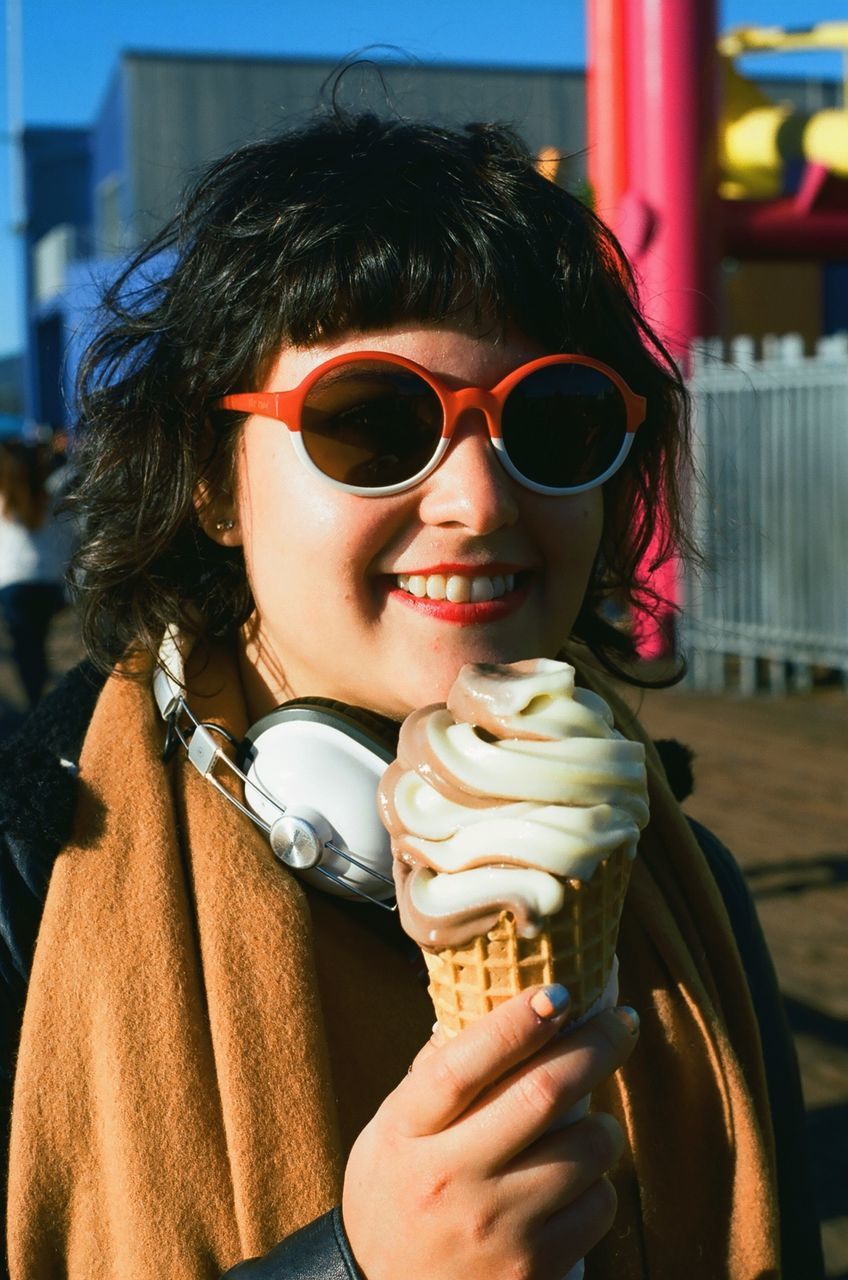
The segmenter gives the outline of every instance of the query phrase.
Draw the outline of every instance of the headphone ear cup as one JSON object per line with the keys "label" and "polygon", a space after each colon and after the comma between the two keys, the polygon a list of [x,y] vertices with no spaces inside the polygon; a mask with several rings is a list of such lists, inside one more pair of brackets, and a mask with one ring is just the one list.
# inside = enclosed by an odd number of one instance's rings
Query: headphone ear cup
{"label": "headphone ear cup", "polygon": [[333,712],[338,719],[340,728],[353,727],[372,739],[376,747],[390,752],[392,761],[396,757],[400,723],[369,709],[350,705],[340,701],[315,696],[297,699],[285,704],[285,708],[321,709],[328,712]]}
{"label": "headphone ear cup", "polygon": [[[382,900],[393,895],[390,839],[380,820],[376,798],[379,781],[395,755],[396,740],[390,747],[382,718],[366,711],[367,728],[357,710],[325,699],[305,699],[283,705],[251,727],[244,739],[241,766],[246,776],[245,799],[251,810],[271,827],[285,814],[286,819],[301,814],[335,849],[324,850],[320,865],[300,873],[317,887],[352,898],[363,893]],[[345,856],[348,852],[356,860],[352,863]]]}

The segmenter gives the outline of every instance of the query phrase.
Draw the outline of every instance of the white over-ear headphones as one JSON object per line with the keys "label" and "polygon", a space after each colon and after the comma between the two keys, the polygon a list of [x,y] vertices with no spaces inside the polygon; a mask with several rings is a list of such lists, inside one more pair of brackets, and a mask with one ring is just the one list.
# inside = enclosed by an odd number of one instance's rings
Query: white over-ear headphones
{"label": "white over-ear headphones", "polygon": [[[377,786],[394,753],[365,722],[369,715],[317,698],[284,704],[252,726],[240,744],[220,726],[198,722],[185,701],[184,666],[189,647],[174,628],[168,628],[160,648],[152,689],[160,712],[167,725],[166,754],[181,743],[194,767],[235,807],[267,835],[276,858],[319,887],[348,898],[363,898],[392,909],[391,849],[388,836],[379,818],[376,801]],[[244,782],[245,805],[227,791],[214,773],[218,765],[231,769]],[[237,754],[234,761],[221,748],[227,741]]]}

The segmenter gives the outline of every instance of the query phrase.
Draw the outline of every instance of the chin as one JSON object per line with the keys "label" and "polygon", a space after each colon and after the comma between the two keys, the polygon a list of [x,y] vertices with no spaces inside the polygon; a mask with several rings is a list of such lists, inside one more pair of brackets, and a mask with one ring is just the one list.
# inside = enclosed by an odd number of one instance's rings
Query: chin
{"label": "chin", "polygon": [[421,651],[412,648],[407,670],[397,673],[394,680],[380,689],[370,688],[365,699],[359,703],[395,720],[401,720],[413,711],[425,706],[445,702],[461,667],[468,663],[506,664],[529,658],[554,656],[560,646],[545,642],[536,637],[530,640],[526,636],[512,641],[503,639],[499,642],[477,640],[474,644],[461,644],[437,655],[431,652],[427,655],[430,659],[429,665],[422,658]]}
{"label": "chin", "polygon": [[413,711],[432,704],[445,703],[461,668],[468,663],[507,663],[515,661],[522,657],[538,656],[522,649],[521,654],[509,651],[487,649],[461,653],[450,666],[442,665],[438,671],[417,673],[397,700],[396,709],[387,713],[396,718],[402,718]]}
{"label": "chin", "polygon": [[359,703],[376,712],[394,720],[401,721],[414,711],[429,705],[446,702],[455,674],[431,679],[418,677],[410,680],[406,688],[399,690],[384,690],[381,697],[372,690],[369,698]]}

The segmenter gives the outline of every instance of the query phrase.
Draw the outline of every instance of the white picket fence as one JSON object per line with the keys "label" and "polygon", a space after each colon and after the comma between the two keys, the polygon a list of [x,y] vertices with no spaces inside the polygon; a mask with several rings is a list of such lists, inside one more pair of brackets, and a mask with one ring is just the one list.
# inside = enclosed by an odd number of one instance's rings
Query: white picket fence
{"label": "white picket fence", "polygon": [[693,395],[695,451],[700,480],[691,499],[696,540],[708,558],[705,571],[684,573],[680,645],[689,662],[689,687],[751,693],[764,686],[776,692],[809,688],[818,670],[839,672],[848,688],[848,334],[822,339],[814,356],[806,358],[800,336],[764,339],[759,354],[752,338],[736,338],[725,358],[720,342],[705,341],[696,345],[689,384]]}

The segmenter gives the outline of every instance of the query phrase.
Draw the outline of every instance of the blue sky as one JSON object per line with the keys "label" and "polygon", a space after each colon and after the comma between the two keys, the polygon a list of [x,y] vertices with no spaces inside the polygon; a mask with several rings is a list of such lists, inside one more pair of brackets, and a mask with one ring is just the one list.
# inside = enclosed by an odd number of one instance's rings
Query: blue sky
{"label": "blue sky", "polygon": [[[10,185],[10,152],[6,60],[10,18],[21,9],[23,121],[27,124],[86,124],[93,120],[121,48],[339,57],[370,44],[394,45],[420,60],[502,65],[577,67],[585,63],[585,0],[430,0],[425,4],[407,4],[400,0],[319,0],[304,3],[291,0],[167,0],[72,0],[4,0],[4,21],[0,37],[0,79],[3,83],[0,129],[0,354],[16,349],[20,342],[18,245],[11,229],[15,213]],[[745,23],[797,26],[848,18],[847,0],[719,0],[721,29]],[[757,68],[768,74],[842,75],[841,54],[823,54],[757,58]]]}

